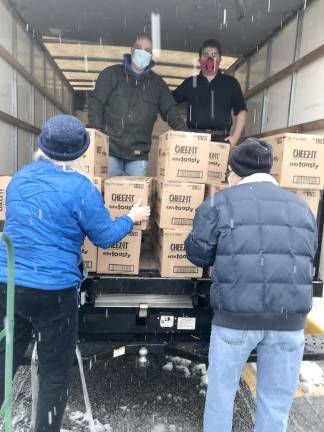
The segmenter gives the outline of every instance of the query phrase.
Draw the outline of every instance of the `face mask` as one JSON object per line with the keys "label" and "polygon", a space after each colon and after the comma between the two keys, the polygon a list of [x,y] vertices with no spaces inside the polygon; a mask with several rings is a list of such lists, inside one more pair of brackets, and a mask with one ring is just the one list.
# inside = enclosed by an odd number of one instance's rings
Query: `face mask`
{"label": "face mask", "polygon": [[136,66],[140,69],[144,69],[150,64],[152,56],[150,53],[144,50],[140,49],[135,49],[132,56],[132,60]]}
{"label": "face mask", "polygon": [[220,58],[217,58],[209,57],[206,59],[199,59],[200,64],[202,72],[208,75],[213,75],[217,73],[219,69],[220,63],[221,62]]}
{"label": "face mask", "polygon": [[233,172],[231,172],[228,176],[227,182],[228,180],[229,187],[232,187],[233,185],[232,180]]}

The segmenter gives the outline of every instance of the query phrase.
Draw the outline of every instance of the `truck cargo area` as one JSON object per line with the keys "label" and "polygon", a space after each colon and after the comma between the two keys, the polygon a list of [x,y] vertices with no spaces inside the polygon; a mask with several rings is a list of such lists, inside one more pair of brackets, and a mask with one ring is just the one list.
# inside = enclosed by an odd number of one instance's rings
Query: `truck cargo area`
{"label": "truck cargo area", "polygon": [[[88,126],[89,95],[94,90],[99,73],[105,68],[120,63],[123,55],[128,53],[136,35],[144,33],[152,37],[156,65],[154,71],[163,77],[171,92],[187,78],[198,73],[197,51],[203,41],[215,37],[223,45],[222,66],[223,72],[237,78],[247,102],[248,116],[245,135],[282,142],[288,148],[290,138],[287,134],[305,135],[305,152],[312,145],[324,145],[324,25],[324,1],[320,0],[198,0],[105,0],[0,0],[0,232],[3,228],[5,213],[5,191],[10,178],[23,166],[32,161],[41,127],[48,119],[58,114],[73,114]],[[167,211],[163,211],[161,183],[173,175],[171,168],[164,177],[159,174],[159,137],[171,130],[159,115],[154,127],[148,165],[148,176],[159,181],[142,180],[142,189],[147,188],[147,205],[159,196],[160,200],[149,224],[135,227],[137,238],[132,246],[136,260],[130,264],[113,264],[108,268],[111,257],[85,240],[83,255],[89,274],[81,285],[79,317],[79,345],[84,363],[91,369],[95,362],[100,369],[92,390],[104,386],[101,378],[103,366],[111,360],[114,365],[107,366],[114,376],[116,364],[126,365],[125,370],[137,363],[142,348],[148,349],[149,363],[175,361],[174,372],[179,358],[207,364],[212,314],[209,297],[210,283],[210,269],[198,270],[196,275],[181,262],[178,273],[173,275],[166,265],[162,272],[163,239],[157,224],[167,231]],[[284,187],[297,193],[310,205],[318,224],[318,244],[313,283],[313,297],[323,303],[324,254],[323,237],[324,211],[323,188],[319,187],[323,173],[317,173],[304,189],[303,175],[292,173]],[[318,319],[310,315],[305,334],[304,361],[319,362],[323,368],[324,354],[324,321]],[[228,186],[225,181],[229,149],[221,149],[223,157],[219,183],[205,179],[202,190],[190,191],[193,200],[203,201],[204,197]],[[324,404],[324,382],[318,393],[303,394],[295,406],[296,419],[291,422],[292,432],[305,430],[309,412],[300,406],[302,398],[312,397]],[[91,174],[105,201],[111,199],[104,192],[107,154],[102,154],[96,171]],[[186,426],[190,413],[182,424],[174,422],[176,429],[148,429],[138,424],[128,431],[155,432],[197,432],[198,424]],[[283,150],[274,174],[280,183],[284,182],[285,162],[292,172],[293,157]],[[244,390],[254,397],[250,378],[254,370],[242,379],[240,401],[251,409]],[[314,409],[317,424],[308,432],[324,430],[323,419],[315,402]],[[119,405],[113,407],[127,417],[128,411],[123,409],[123,389],[115,387]],[[181,230],[190,232],[191,225],[184,222],[187,216],[174,212]],[[244,432],[239,407],[234,428],[235,432]],[[188,381],[188,393],[201,387],[199,383]],[[128,189],[122,182],[115,186],[116,194]],[[132,376],[134,380],[147,373],[137,368]],[[255,363],[258,355],[253,350],[247,362]],[[186,120],[186,106],[178,105],[182,118]],[[303,163],[308,164],[306,154],[298,154]],[[30,364],[31,346],[24,362]],[[97,406],[106,408],[104,398]],[[180,242],[184,252],[184,236]]]}

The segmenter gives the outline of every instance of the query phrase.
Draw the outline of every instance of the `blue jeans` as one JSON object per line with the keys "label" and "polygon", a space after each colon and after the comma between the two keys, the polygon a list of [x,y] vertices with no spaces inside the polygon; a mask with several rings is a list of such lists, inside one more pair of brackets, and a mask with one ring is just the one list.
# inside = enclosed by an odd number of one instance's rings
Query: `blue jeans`
{"label": "blue jeans", "polygon": [[304,330],[290,331],[236,330],[213,325],[212,330],[209,354],[208,385],[205,408],[204,421],[204,432],[232,432],[233,405],[241,374],[247,360],[252,350],[257,349],[257,383],[255,432],[285,432],[287,428],[289,413],[298,381],[304,346]]}
{"label": "blue jeans", "polygon": [[147,172],[148,160],[138,160],[130,161],[118,158],[113,156],[109,156],[109,177],[122,176],[122,175],[133,176],[146,176]]}

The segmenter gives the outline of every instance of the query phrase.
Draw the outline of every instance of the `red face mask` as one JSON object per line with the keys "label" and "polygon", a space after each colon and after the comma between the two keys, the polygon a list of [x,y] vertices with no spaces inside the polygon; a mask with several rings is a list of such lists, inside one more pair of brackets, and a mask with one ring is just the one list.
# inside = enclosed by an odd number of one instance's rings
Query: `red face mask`
{"label": "red face mask", "polygon": [[221,60],[218,58],[209,57],[205,59],[199,59],[199,61],[201,68],[202,72],[208,75],[213,75],[218,73],[216,72],[218,72]]}

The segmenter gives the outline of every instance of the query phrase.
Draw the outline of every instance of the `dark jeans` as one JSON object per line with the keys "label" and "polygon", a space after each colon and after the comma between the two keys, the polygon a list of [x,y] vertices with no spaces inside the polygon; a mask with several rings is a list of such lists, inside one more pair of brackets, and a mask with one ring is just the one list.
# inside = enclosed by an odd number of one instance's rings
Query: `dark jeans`
{"label": "dark jeans", "polygon": [[[78,329],[78,317],[77,294],[76,288],[70,288],[62,290],[48,291],[17,286],[15,292],[14,349],[14,374],[20,365],[31,339],[33,332],[37,341],[37,350],[39,362],[39,391],[35,432],[59,432],[62,419],[66,405],[68,393],[69,372],[73,365]],[[3,339],[0,345],[0,407],[4,398],[4,382],[5,344]],[[0,329],[2,329],[6,311],[6,285],[0,283]]]}

